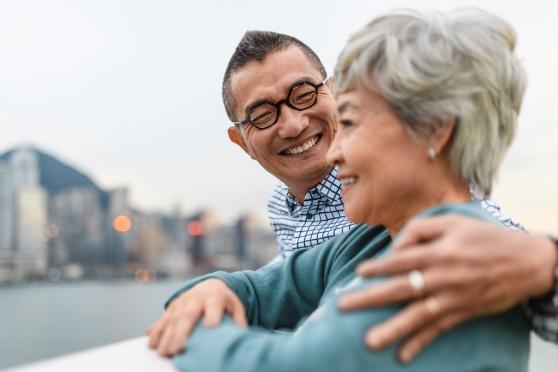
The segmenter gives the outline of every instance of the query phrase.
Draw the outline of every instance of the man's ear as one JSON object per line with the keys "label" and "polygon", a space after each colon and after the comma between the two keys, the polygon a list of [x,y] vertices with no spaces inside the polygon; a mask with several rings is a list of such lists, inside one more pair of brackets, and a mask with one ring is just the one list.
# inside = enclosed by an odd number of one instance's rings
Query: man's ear
{"label": "man's ear", "polygon": [[234,143],[241,147],[253,160],[255,158],[249,150],[240,131],[240,129],[236,126],[230,126],[227,131],[228,133],[229,139]]}

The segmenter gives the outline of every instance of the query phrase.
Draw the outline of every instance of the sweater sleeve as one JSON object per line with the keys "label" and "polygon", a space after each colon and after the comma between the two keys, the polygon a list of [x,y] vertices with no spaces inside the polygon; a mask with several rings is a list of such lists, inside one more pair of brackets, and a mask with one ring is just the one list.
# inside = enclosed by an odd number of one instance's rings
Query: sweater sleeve
{"label": "sweater sleeve", "polygon": [[[229,319],[217,328],[206,328],[198,326],[188,343],[187,350],[173,359],[174,363],[182,371],[226,372],[241,371],[246,372],[303,371],[307,372],[338,371],[467,371],[518,372],[527,370],[529,343],[529,331],[527,323],[517,308],[503,314],[478,319],[465,323],[441,336],[410,364],[404,366],[396,361],[397,344],[375,352],[366,349],[363,341],[366,331],[371,325],[377,324],[396,313],[397,307],[342,313],[337,310],[336,297],[331,297],[293,334],[273,333],[254,327],[244,329],[237,326]],[[368,280],[361,285],[370,285]],[[363,287],[359,284],[355,289]]]}
{"label": "sweater sleeve", "polygon": [[[502,314],[473,319],[458,326],[441,335],[410,364],[401,364],[396,361],[396,352],[399,346],[395,344],[378,351],[369,351],[363,342],[366,331],[372,326],[380,323],[396,314],[402,307],[396,306],[341,313],[337,308],[338,295],[332,295],[292,334],[271,333],[258,327],[240,328],[228,318],[218,327],[208,328],[198,325],[188,343],[186,351],[176,356],[173,361],[180,370],[191,372],[201,371],[210,372],[303,371],[307,372],[330,371],[466,371],[523,372],[527,370],[529,351],[529,325],[518,306]],[[373,286],[387,279],[379,278],[355,279],[346,287],[353,291]],[[476,211],[465,209],[457,212],[483,219]],[[452,208],[436,208],[431,215],[452,212]]]}
{"label": "sweater sleeve", "polygon": [[337,238],[329,241],[321,246],[295,253],[285,260],[265,266],[256,271],[244,271],[232,273],[224,272],[217,272],[205,275],[188,282],[166,302],[165,307],[178,296],[202,281],[211,278],[223,280],[239,298],[245,307],[249,324],[261,326],[268,329],[293,328],[300,319],[308,315],[318,306],[325,287],[326,279],[332,264],[331,250],[329,246],[336,244]]}

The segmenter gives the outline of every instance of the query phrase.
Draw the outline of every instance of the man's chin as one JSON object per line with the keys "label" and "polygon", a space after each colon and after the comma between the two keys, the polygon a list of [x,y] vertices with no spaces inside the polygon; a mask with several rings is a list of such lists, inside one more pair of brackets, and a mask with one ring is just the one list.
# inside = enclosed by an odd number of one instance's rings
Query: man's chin
{"label": "man's chin", "polygon": [[332,167],[326,164],[318,165],[320,164],[311,164],[311,162],[307,162],[299,165],[294,165],[285,167],[281,175],[275,173],[275,176],[288,185],[290,182],[303,183],[313,183],[312,187],[326,178]]}

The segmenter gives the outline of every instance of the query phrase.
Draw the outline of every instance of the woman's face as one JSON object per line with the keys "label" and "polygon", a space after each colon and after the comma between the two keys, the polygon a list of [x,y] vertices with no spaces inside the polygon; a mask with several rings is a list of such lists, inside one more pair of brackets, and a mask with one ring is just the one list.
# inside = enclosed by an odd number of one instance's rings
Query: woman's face
{"label": "woman's face", "polygon": [[404,124],[390,109],[387,103],[382,97],[363,88],[357,87],[338,96],[337,105],[340,116],[340,124],[335,138],[328,152],[328,161],[339,166],[339,177],[343,184],[342,193],[346,215],[354,222],[361,223],[390,225],[417,213],[413,208],[414,196],[420,195],[427,182],[436,182],[427,176],[428,160],[426,146],[419,146],[406,129]]}

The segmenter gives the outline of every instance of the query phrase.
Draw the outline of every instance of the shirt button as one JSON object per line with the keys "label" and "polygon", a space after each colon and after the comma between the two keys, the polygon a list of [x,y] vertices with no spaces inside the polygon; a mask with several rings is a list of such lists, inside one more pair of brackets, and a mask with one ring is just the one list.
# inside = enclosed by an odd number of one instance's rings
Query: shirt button
{"label": "shirt button", "polygon": [[311,220],[309,219],[313,219],[314,215],[313,217],[313,214],[307,214],[306,219]]}

